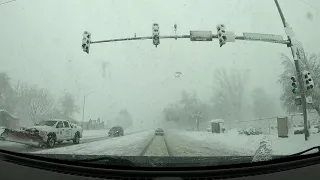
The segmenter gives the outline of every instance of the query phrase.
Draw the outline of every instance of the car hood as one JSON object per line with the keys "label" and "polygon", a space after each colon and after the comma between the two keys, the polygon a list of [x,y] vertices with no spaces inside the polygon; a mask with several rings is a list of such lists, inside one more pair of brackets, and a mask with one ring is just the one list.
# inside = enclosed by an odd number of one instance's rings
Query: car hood
{"label": "car hood", "polygon": [[[92,155],[75,155],[71,153],[69,154],[46,154],[48,153],[43,154],[38,152],[34,152],[31,154],[41,156],[47,158],[61,159],[71,161],[79,161],[87,159],[96,159],[96,161],[89,161],[92,163],[97,163],[106,164],[111,163],[108,165],[117,165],[141,167],[162,167],[166,168],[170,167],[174,168],[179,167],[193,167],[191,168],[212,166],[227,165],[236,164],[249,163],[248,164],[252,162],[252,156],[228,156],[222,155],[224,156],[192,157],[179,157],[157,156],[120,156]],[[274,159],[280,158],[285,156],[273,156]],[[116,158],[113,161],[112,158]],[[130,161],[131,163],[126,162]]]}
{"label": "car hood", "polygon": [[32,126],[25,129],[31,130],[29,129],[35,129],[41,131],[47,131],[51,129],[53,127],[47,126]]}

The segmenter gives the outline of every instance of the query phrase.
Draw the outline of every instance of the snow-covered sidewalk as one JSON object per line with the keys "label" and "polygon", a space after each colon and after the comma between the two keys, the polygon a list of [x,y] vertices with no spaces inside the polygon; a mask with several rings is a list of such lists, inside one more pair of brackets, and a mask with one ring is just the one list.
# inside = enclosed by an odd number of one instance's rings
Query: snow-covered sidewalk
{"label": "snow-covered sidewalk", "polygon": [[277,155],[288,155],[299,152],[312,147],[320,145],[320,134],[311,134],[310,139],[307,141],[304,140],[304,134],[298,135],[291,135],[287,138],[280,138],[275,135],[253,135],[249,136],[243,135],[239,135],[236,130],[232,130],[227,133],[221,134],[213,134],[209,132],[174,132],[178,134],[177,135],[185,137],[187,139],[192,140],[195,142],[201,142],[202,145],[206,145],[209,148],[214,148],[218,144],[222,145],[233,151],[236,151],[244,155],[253,155],[258,148],[262,139],[265,138],[269,141],[272,148],[272,154]]}
{"label": "snow-covered sidewalk", "polygon": [[106,155],[129,156],[139,156],[143,149],[151,139],[153,136],[154,131],[143,131],[145,132],[136,133],[124,136],[97,141],[89,143],[82,144],[64,147],[52,149],[38,151],[33,153],[40,154],[68,154],[91,155]]}

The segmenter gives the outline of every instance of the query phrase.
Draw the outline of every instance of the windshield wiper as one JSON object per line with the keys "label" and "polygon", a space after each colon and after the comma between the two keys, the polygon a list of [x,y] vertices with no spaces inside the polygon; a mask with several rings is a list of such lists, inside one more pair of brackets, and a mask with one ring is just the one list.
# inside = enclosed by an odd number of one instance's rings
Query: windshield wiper
{"label": "windshield wiper", "polygon": [[99,163],[108,164],[116,166],[135,166],[135,164],[131,161],[127,159],[119,157],[118,157],[102,156],[104,157],[91,158],[81,159],[71,160],[76,162],[91,163]]}
{"label": "windshield wiper", "polygon": [[[316,149],[319,151],[316,153],[320,153],[320,146],[315,146],[313,147],[300,152],[293,154],[289,155],[289,157],[294,156],[298,156],[303,155],[303,154],[311,151]],[[315,154],[314,152],[313,154]]]}

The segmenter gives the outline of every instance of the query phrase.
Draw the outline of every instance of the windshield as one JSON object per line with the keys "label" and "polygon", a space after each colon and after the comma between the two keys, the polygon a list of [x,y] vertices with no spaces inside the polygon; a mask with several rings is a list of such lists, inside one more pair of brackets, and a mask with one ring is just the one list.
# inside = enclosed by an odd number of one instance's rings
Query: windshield
{"label": "windshield", "polygon": [[[175,159],[169,162],[194,166],[208,166],[206,162],[193,164],[203,158],[217,158],[209,162],[232,163],[230,157],[250,157],[253,161],[267,160],[279,155],[290,155],[320,144],[320,35],[320,0],[314,0],[289,0],[271,0],[267,1],[251,0],[160,0],[144,0],[126,1],[104,0],[89,1],[81,0],[28,1],[18,0],[6,3],[6,0],[0,0],[0,50],[0,127],[0,134],[5,141],[0,141],[0,149],[38,155],[44,154],[58,157],[62,154],[90,159],[92,155],[144,158],[149,157]],[[53,126],[39,131],[24,130],[35,124]],[[40,143],[41,148],[27,148],[31,143]],[[61,120],[60,126],[54,126],[56,121],[40,121],[44,120]],[[180,163],[184,157],[190,157],[192,161]],[[12,130],[7,137],[5,129]],[[19,137],[22,130],[26,134]],[[280,17],[280,9],[284,17]]]}
{"label": "windshield", "polygon": [[36,125],[42,126],[40,125],[53,126],[55,125],[57,121],[43,121],[38,124]]}

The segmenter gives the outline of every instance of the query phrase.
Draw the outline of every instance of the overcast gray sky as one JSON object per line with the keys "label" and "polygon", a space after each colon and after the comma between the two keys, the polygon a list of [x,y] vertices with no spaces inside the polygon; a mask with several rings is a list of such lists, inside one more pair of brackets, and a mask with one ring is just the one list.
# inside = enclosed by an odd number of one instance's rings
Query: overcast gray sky
{"label": "overcast gray sky", "polygon": [[[126,107],[132,114],[136,122],[140,121],[152,124],[154,119],[158,118],[164,106],[180,98],[181,89],[191,92],[195,91],[203,101],[208,101],[212,94],[213,71],[222,67],[230,69],[250,69],[251,73],[250,82],[248,86],[252,89],[259,86],[266,89],[278,101],[281,92],[280,87],[276,82],[283,68],[280,65],[279,53],[285,53],[291,55],[289,49],[282,45],[254,42],[235,41],[237,43],[229,43],[220,48],[217,41],[209,42],[191,42],[187,40],[161,40],[159,47],[155,48],[150,40],[112,43],[104,44],[92,44],[89,56],[81,50],[82,33],[86,30],[92,33],[92,40],[100,40],[112,38],[133,37],[135,32],[139,36],[150,36],[153,22],[159,23],[161,35],[173,35],[173,24],[178,24],[178,34],[189,34],[189,30],[211,30],[215,33],[217,24],[224,23],[229,31],[234,31],[238,36],[245,32],[253,32],[285,35],[283,27],[273,0],[121,0],[94,0],[90,1],[80,0],[19,0],[15,2],[0,6],[0,32],[1,36],[0,49],[0,71],[7,72],[14,83],[18,80],[50,89],[53,95],[57,98],[67,91],[75,95],[80,106],[84,94],[96,92],[88,96],[86,107],[86,118],[93,118],[112,119],[120,109]],[[299,0],[279,0],[287,20],[304,46],[306,51],[310,53],[319,53],[320,37],[316,32],[320,33],[320,13]],[[320,0],[303,0],[315,7],[320,9]],[[102,75],[102,65],[103,62],[107,63],[105,78]],[[174,72],[182,72],[181,78],[174,78]],[[312,17],[308,18],[308,12]],[[81,117],[80,113],[75,117]]]}

